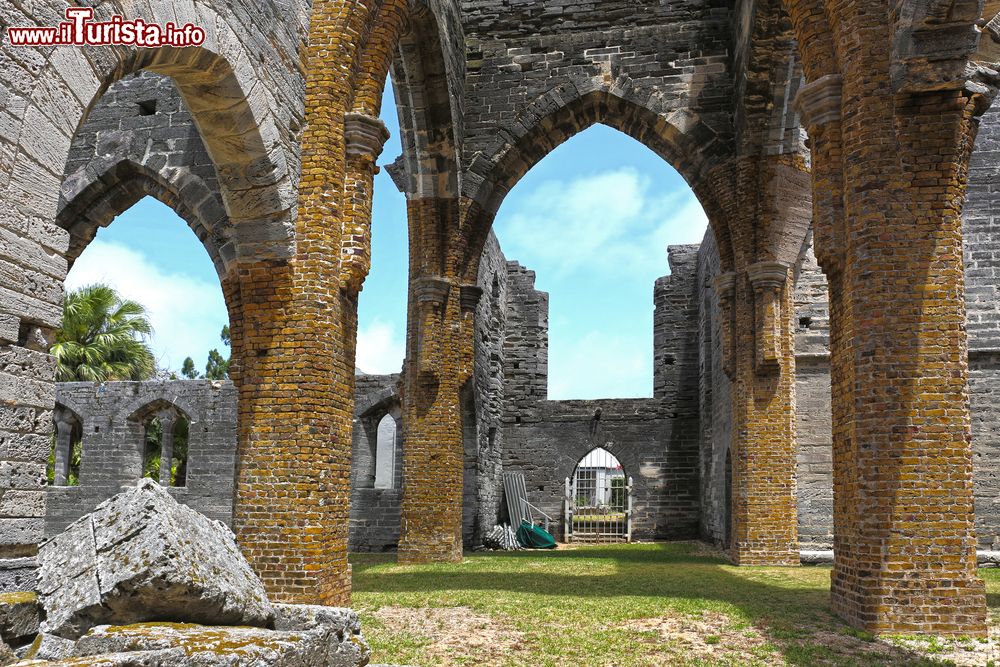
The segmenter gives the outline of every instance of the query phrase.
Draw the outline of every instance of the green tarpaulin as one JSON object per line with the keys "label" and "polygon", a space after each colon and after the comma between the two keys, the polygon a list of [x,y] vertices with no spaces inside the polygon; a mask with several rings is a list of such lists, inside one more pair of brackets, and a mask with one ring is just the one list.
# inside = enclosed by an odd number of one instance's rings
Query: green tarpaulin
{"label": "green tarpaulin", "polygon": [[556,546],[553,536],[542,528],[533,525],[527,521],[523,521],[517,531],[517,538],[519,543],[526,548],[541,549],[550,549]]}

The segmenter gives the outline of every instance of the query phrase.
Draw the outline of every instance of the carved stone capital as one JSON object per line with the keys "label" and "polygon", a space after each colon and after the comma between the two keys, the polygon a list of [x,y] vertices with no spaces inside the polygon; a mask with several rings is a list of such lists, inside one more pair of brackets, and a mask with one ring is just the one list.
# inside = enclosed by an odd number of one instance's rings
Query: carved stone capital
{"label": "carved stone capital", "polygon": [[770,373],[779,371],[783,360],[784,346],[783,336],[786,332],[783,327],[782,290],[787,281],[790,265],[784,262],[767,261],[754,264],[747,268],[747,274],[754,291],[754,315],[755,367],[758,373]]}
{"label": "carved stone capital", "polygon": [[169,408],[165,408],[157,411],[156,416],[159,421],[164,432],[170,429],[172,430],[178,418],[176,410]]}
{"label": "carved stone capital", "polygon": [[802,87],[799,91],[795,104],[802,118],[802,124],[807,130],[811,127],[816,127],[840,120],[841,116],[842,90],[842,77],[837,74],[831,74],[822,77]]}
{"label": "carved stone capital", "polygon": [[53,412],[53,419],[56,429],[58,435],[68,437],[72,430],[75,420],[73,414],[68,410],[60,408],[56,408]]}
{"label": "carved stone capital", "polygon": [[430,277],[426,277],[415,280],[414,290],[417,303],[421,305],[439,306],[443,305],[448,295],[451,285],[448,281],[442,278]]}
{"label": "carved stone capital", "polygon": [[389,137],[389,133],[383,122],[378,118],[358,113],[346,113],[344,119],[346,152],[348,157],[357,156],[368,158],[374,163],[381,153],[384,145]]}
{"label": "carved stone capital", "polygon": [[776,290],[781,288],[787,280],[788,272],[790,265],[783,262],[769,261],[755,263],[747,268],[748,277],[755,291],[766,290]]}
{"label": "carved stone capital", "polygon": [[469,313],[475,311],[478,304],[483,293],[482,289],[476,285],[462,285],[460,289],[460,299],[461,309],[463,313]]}
{"label": "carved stone capital", "polygon": [[720,299],[731,299],[735,288],[736,273],[732,272],[728,272],[720,274],[713,279],[712,284],[713,288]]}
{"label": "carved stone capital", "polygon": [[995,64],[987,64],[979,62],[971,62],[967,65],[966,72],[965,92],[969,93],[974,103],[974,115],[977,120],[990,108],[1000,88],[1000,74],[997,70]]}

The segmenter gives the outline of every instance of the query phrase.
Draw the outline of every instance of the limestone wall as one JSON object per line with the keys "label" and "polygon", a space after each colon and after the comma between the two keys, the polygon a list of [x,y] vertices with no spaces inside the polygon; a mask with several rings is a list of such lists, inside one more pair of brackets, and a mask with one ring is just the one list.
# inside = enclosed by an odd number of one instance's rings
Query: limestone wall
{"label": "limestone wall", "polygon": [[71,411],[81,421],[83,446],[78,486],[49,486],[45,533],[52,537],[101,502],[141,479],[145,441],[144,423],[160,408],[170,406],[177,409],[189,422],[188,459],[185,486],[170,487],[171,495],[210,517],[230,524],[232,517],[236,431],[236,392],[231,382],[215,382],[203,380],[155,382],[61,383],[57,385],[56,405]]}
{"label": "limestone wall", "polygon": [[651,399],[617,399],[582,401],[547,401],[547,337],[548,295],[534,289],[534,273],[513,261],[509,265],[505,358],[504,471],[524,472],[530,501],[553,519],[556,534],[561,536],[565,479],[572,476],[576,465],[589,450],[600,446],[615,455],[634,482],[633,503],[633,532],[638,539],[659,539],[695,536],[698,524],[698,476],[697,331],[692,322],[697,322],[696,246],[670,247],[671,276],[658,281],[654,291],[655,321],[656,396]]}

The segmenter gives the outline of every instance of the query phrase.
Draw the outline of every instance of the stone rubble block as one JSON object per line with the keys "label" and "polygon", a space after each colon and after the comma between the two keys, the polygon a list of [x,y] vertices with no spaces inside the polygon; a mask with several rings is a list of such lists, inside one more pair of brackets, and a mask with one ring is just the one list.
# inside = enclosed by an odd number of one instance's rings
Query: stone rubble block
{"label": "stone rubble block", "polygon": [[8,645],[18,645],[30,642],[38,632],[40,623],[39,604],[36,593],[28,592],[8,593],[0,594],[0,637]]}
{"label": "stone rubble block", "polygon": [[25,658],[29,660],[46,661],[56,661],[66,658],[70,656],[75,645],[74,641],[46,633],[40,633],[25,654]]}
{"label": "stone rubble block", "polygon": [[247,666],[290,667],[362,667],[368,664],[369,654],[367,645],[361,636],[357,615],[351,610],[319,607],[295,609],[284,605],[285,611],[278,613],[288,630],[272,630],[248,627],[217,627],[178,623],[142,623],[125,626],[100,626],[93,628],[76,642],[72,650],[51,662],[32,660],[19,664],[56,666],[87,665],[114,667],[227,667]]}
{"label": "stone rubble block", "polygon": [[63,533],[42,544],[39,550],[39,599],[46,616],[41,631],[76,640],[94,626],[159,621],[171,621],[219,625],[273,626],[274,612],[261,583],[241,553],[230,530],[223,524],[209,519],[177,501],[154,481],[148,479],[100,504],[94,511],[71,524]]}

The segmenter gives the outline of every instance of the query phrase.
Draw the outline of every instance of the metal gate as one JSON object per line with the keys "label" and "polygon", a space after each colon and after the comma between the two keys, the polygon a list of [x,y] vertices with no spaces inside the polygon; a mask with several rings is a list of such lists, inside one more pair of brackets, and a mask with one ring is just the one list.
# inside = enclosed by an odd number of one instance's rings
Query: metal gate
{"label": "metal gate", "polygon": [[632,494],[633,482],[631,477],[627,477],[620,463],[615,456],[602,448],[596,448],[583,457],[578,464],[572,478],[565,478],[564,520],[564,534],[566,542],[596,543],[631,542]]}

